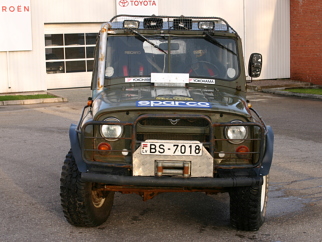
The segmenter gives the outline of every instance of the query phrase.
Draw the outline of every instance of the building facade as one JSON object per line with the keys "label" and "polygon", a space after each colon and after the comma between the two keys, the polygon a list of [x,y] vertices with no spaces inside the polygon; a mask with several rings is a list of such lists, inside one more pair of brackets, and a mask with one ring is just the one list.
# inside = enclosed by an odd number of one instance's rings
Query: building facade
{"label": "building facade", "polygon": [[291,46],[291,79],[308,82],[319,85],[322,85],[322,1],[318,0],[291,0],[290,4],[291,10],[290,20]]}
{"label": "building facade", "polygon": [[[251,53],[256,52],[263,54],[263,68],[261,79],[273,79],[290,78],[290,0],[244,0],[240,1],[232,0],[175,0],[95,0],[91,1],[63,0],[52,1],[48,0],[12,0],[8,5],[8,0],[0,0],[2,15],[14,9],[18,11],[18,6],[30,5],[29,11],[31,19],[31,49],[23,50],[0,50],[0,93],[7,93],[37,91],[60,88],[66,88],[90,86],[93,57],[96,36],[102,23],[107,21],[117,14],[126,6],[132,6],[136,11],[144,13],[148,7],[153,7],[159,15],[210,16],[222,17],[228,21],[239,34],[243,41],[244,54],[246,63]],[[10,41],[15,36],[7,33],[6,37]],[[14,5],[16,1],[19,5]]]}

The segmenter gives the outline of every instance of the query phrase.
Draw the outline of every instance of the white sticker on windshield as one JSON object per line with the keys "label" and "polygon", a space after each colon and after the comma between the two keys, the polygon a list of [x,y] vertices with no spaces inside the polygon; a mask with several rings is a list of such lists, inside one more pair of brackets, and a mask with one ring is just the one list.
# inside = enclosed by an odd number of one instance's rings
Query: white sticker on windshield
{"label": "white sticker on windshield", "polygon": [[125,82],[151,82],[151,78],[147,77],[135,77],[131,78],[125,78]]}
{"label": "white sticker on windshield", "polygon": [[215,84],[215,79],[202,79],[194,78],[190,78],[189,81],[189,83],[204,84]]}
{"label": "white sticker on windshield", "polygon": [[105,75],[106,77],[110,77],[113,76],[114,72],[114,68],[112,67],[107,67],[105,71]]}
{"label": "white sticker on windshield", "polygon": [[230,78],[234,78],[236,74],[236,70],[233,68],[228,68],[227,72],[227,76]]}

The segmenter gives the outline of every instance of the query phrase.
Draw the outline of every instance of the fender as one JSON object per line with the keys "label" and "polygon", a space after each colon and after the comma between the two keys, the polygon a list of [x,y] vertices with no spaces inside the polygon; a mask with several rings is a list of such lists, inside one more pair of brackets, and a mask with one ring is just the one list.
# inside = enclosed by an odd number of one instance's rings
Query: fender
{"label": "fender", "polygon": [[267,130],[268,130],[266,137],[266,150],[263,158],[262,165],[260,170],[260,174],[264,176],[268,175],[272,163],[273,155],[274,138],[274,134],[272,128],[269,126],[267,126]]}
{"label": "fender", "polygon": [[69,131],[69,135],[71,148],[79,171],[82,172],[86,172],[87,170],[87,165],[83,159],[79,141],[78,137],[78,133],[76,132],[77,126],[78,125],[72,124],[71,125]]}

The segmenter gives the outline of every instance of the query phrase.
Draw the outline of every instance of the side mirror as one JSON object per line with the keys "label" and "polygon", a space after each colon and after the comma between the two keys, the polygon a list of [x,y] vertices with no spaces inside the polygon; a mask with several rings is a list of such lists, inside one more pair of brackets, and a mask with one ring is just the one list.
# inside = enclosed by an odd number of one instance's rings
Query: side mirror
{"label": "side mirror", "polygon": [[249,60],[248,71],[249,76],[255,78],[260,76],[262,68],[262,55],[258,53],[252,53]]}

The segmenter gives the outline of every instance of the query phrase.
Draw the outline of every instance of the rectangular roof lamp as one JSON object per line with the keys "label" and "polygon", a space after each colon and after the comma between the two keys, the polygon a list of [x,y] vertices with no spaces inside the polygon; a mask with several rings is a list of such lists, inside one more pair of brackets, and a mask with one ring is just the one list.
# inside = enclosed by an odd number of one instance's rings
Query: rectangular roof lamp
{"label": "rectangular roof lamp", "polygon": [[123,23],[123,28],[132,29],[138,29],[140,24],[140,22],[135,20],[124,20]]}
{"label": "rectangular roof lamp", "polygon": [[173,19],[173,26],[175,30],[188,30],[192,29],[192,19],[187,19],[182,18],[178,19]]}
{"label": "rectangular roof lamp", "polygon": [[163,27],[163,19],[161,18],[144,18],[143,24],[145,29],[162,29]]}
{"label": "rectangular roof lamp", "polygon": [[215,23],[212,21],[200,21],[202,22],[198,22],[198,28],[202,30],[213,30],[215,27]]}

